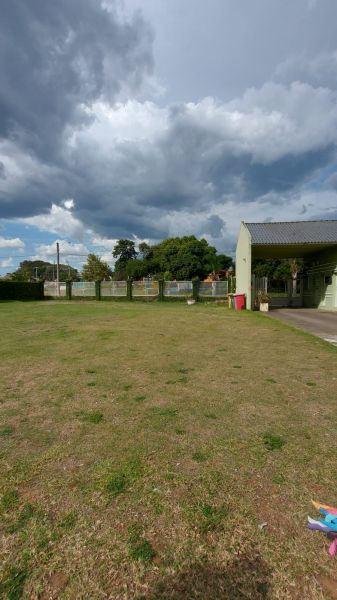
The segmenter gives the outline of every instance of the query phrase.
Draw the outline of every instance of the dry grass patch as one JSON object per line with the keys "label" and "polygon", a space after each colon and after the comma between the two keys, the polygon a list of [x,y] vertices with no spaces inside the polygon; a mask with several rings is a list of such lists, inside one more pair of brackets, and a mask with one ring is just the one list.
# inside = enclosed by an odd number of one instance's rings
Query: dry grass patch
{"label": "dry grass patch", "polygon": [[164,600],[240,598],[323,600],[326,593],[323,583],[334,578],[334,563],[327,560],[327,544],[322,536],[315,536],[304,527],[312,496],[333,505],[336,501],[335,434],[337,424],[335,406],[336,350],[323,342],[259,315],[229,312],[223,306],[172,304],[50,302],[46,303],[2,303],[0,315],[1,336],[0,419],[0,479],[1,541],[0,594],[5,598],[56,598]]}

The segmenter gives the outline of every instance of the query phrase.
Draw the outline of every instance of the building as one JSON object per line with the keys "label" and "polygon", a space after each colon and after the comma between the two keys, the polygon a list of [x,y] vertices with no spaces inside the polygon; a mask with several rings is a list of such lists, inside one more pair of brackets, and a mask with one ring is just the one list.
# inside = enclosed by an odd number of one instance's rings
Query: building
{"label": "building", "polygon": [[249,310],[254,307],[257,285],[252,270],[252,259],[257,258],[304,258],[307,266],[298,288],[298,293],[294,295],[289,285],[289,293],[283,305],[323,308],[327,310],[337,310],[337,220],[310,221],[267,223],[241,223],[236,252],[236,285],[237,293],[246,293],[246,305]]}

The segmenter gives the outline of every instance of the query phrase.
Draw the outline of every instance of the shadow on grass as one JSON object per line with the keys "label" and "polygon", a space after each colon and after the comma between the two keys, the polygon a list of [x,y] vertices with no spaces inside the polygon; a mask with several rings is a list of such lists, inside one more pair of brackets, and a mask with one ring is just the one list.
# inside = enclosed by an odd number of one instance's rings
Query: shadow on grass
{"label": "shadow on grass", "polygon": [[169,577],[157,583],[148,594],[137,596],[136,600],[242,600],[246,599],[257,600],[265,600],[270,597],[270,573],[269,569],[260,556],[255,554],[252,558],[246,554],[236,558],[226,566],[218,567],[208,562],[203,564],[192,564],[189,569],[182,571],[173,577]]}

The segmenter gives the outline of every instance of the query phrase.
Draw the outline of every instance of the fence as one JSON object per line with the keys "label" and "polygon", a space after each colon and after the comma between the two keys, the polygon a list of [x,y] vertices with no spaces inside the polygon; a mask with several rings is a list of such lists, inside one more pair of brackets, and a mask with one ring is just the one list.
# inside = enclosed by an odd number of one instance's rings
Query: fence
{"label": "fence", "polygon": [[201,282],[199,289],[199,296],[209,298],[212,297],[216,297],[218,298],[227,297],[228,293],[228,281],[216,281],[212,282]]}
{"label": "fence", "polygon": [[73,282],[71,288],[71,295],[77,297],[95,297],[96,295],[95,286],[95,282]]}
{"label": "fence", "polygon": [[60,283],[47,281],[45,282],[44,283],[44,296],[47,297],[66,297],[66,283],[64,282],[58,282]]}
{"label": "fence", "polygon": [[132,296],[138,298],[136,297],[149,298],[155,298],[159,296],[159,285],[158,281],[148,280],[150,281],[138,281],[132,282]]}
{"label": "fence", "polygon": [[101,284],[101,297],[127,297],[127,281],[113,281],[109,282],[103,281]]}
{"label": "fence", "polygon": [[212,300],[227,299],[229,290],[227,281],[204,282],[194,281],[171,281],[167,282],[162,280],[157,281],[153,280],[135,281],[129,280],[127,281],[78,282],[45,282],[44,287],[44,293],[46,297],[63,298],[70,300],[73,298],[96,298],[97,300],[118,299],[126,299],[130,300],[134,299],[151,300],[175,300],[184,299],[192,297],[196,300]]}
{"label": "fence", "polygon": [[193,286],[192,281],[182,281],[176,282],[175,280],[171,282],[163,282],[163,288],[164,297],[176,297],[174,298],[184,297],[192,295],[193,291]]}

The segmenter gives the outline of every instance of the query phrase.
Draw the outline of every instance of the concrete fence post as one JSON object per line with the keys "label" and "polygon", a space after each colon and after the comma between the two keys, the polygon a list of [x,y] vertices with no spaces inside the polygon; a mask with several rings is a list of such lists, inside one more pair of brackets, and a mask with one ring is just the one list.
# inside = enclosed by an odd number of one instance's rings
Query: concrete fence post
{"label": "concrete fence post", "polygon": [[130,301],[132,301],[133,297],[132,296],[132,286],[133,282],[132,278],[128,278],[127,281],[127,299]]}
{"label": "concrete fence post", "polygon": [[39,295],[41,300],[45,299],[44,298],[44,280],[41,280],[39,283],[40,288],[39,291]]}
{"label": "concrete fence post", "polygon": [[165,282],[163,279],[159,279],[161,280],[158,280],[158,299],[159,301],[163,301],[164,299],[164,290]]}
{"label": "concrete fence post", "polygon": [[97,301],[100,301],[101,299],[101,281],[95,281],[95,297]]}
{"label": "concrete fence post", "polygon": [[192,291],[193,299],[196,301],[200,300],[199,299],[200,281],[200,280],[196,278],[192,282]]}
{"label": "concrete fence post", "polygon": [[72,298],[72,282],[71,280],[67,280],[66,283],[66,297],[69,302]]}

